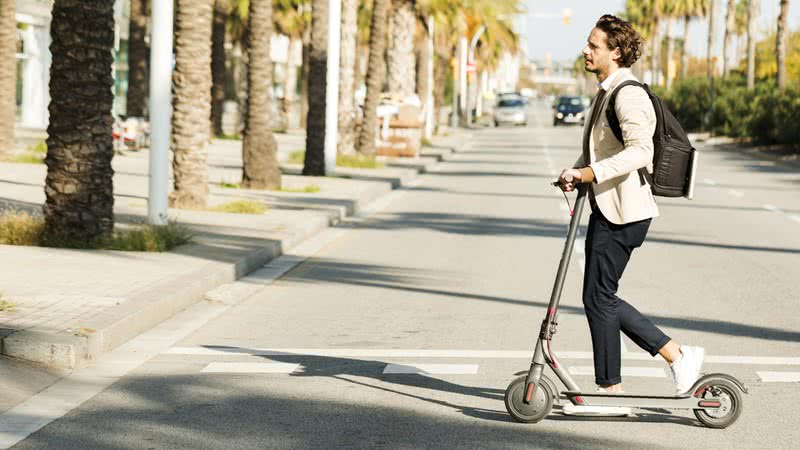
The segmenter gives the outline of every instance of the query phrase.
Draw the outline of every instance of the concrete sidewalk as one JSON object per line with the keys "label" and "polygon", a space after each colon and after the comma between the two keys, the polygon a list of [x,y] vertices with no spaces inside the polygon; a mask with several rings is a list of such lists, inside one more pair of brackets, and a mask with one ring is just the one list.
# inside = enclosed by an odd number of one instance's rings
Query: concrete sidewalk
{"label": "concrete sidewalk", "polygon": [[[424,157],[411,161],[387,160],[387,167],[380,169],[338,169],[335,177],[307,177],[295,175],[297,167],[284,165],[283,186],[290,189],[319,188],[317,193],[261,191],[222,187],[222,183],[236,183],[241,175],[241,143],[236,141],[214,141],[209,150],[210,189],[209,206],[239,199],[256,200],[270,207],[266,213],[257,215],[235,214],[201,211],[169,210],[170,218],[190,228],[196,237],[192,243],[166,253],[149,253],[0,246],[0,266],[10,269],[0,271],[0,291],[3,299],[16,305],[12,311],[0,312],[0,354],[61,368],[72,369],[84,365],[205,297],[206,293],[223,284],[232,282],[251,272],[327,227],[363,212],[366,206],[393,190],[413,183],[417,174],[428,170],[451,153],[449,146],[458,144],[458,131],[436,140],[435,146],[425,148]],[[147,217],[148,153],[143,150],[114,157],[115,216],[118,224],[143,222]],[[43,189],[46,170],[45,165],[0,163],[0,209],[14,208],[38,213],[45,199]],[[305,137],[291,134],[276,135],[279,145],[279,159],[284,161]]]}

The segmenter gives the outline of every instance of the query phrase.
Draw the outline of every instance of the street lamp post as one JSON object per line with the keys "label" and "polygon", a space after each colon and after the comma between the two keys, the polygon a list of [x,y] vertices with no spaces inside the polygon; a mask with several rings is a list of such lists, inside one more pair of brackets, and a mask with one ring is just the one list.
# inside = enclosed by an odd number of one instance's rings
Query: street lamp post
{"label": "street lamp post", "polygon": [[329,176],[335,172],[338,141],[338,114],[340,47],[341,9],[341,0],[328,0],[329,15],[328,20],[327,65],[326,70],[326,112],[324,148],[325,174]]}
{"label": "street lamp post", "polygon": [[149,160],[149,178],[148,219],[152,225],[166,225],[168,221],[168,173],[171,124],[171,95],[173,63],[173,1],[154,1],[152,5],[152,24],[150,66],[150,106],[151,140]]}

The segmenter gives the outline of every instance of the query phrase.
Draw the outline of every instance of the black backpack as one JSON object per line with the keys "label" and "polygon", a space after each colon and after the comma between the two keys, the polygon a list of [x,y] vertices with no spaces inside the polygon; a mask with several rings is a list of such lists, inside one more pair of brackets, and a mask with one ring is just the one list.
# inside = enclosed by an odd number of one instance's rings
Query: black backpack
{"label": "black backpack", "polygon": [[630,85],[641,87],[648,95],[653,105],[657,119],[657,123],[653,139],[654,147],[653,174],[649,173],[646,168],[641,168],[638,172],[643,186],[646,180],[655,196],[678,197],[684,196],[691,199],[693,195],[693,186],[697,152],[690,142],[686,133],[660,98],[653,93],[648,85],[630,80],[622,83],[612,92],[606,113],[607,119],[610,127],[616,138],[624,145],[621,127],[615,111],[616,94],[624,87]]}

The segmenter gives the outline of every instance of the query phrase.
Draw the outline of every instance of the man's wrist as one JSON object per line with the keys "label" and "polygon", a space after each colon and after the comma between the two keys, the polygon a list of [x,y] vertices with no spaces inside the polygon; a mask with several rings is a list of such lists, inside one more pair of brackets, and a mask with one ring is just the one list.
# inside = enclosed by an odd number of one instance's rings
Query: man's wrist
{"label": "man's wrist", "polygon": [[595,180],[595,176],[594,172],[591,167],[588,166],[583,168],[577,169],[580,173],[581,182],[586,183],[590,183],[594,181]]}

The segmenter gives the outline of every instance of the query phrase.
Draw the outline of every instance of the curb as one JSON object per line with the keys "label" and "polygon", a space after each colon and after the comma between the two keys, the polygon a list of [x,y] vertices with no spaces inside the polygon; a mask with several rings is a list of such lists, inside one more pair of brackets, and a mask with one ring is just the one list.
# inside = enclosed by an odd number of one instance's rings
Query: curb
{"label": "curb", "polygon": [[176,251],[199,256],[214,254],[214,260],[200,269],[160,282],[128,298],[121,304],[88,321],[77,334],[51,333],[23,330],[0,329],[0,354],[63,369],[76,369],[89,364],[102,354],[111,351],[132,338],[152,328],[195,303],[204,300],[208,293],[220,286],[233,282],[262,267],[270,261],[282,255],[285,249],[291,248],[334,225],[343,217],[360,213],[370,204],[387,195],[395,189],[410,185],[420,172],[429,167],[392,168],[392,174],[366,174],[359,170],[341,170],[341,176],[385,182],[385,187],[375,187],[366,191],[364,195],[348,201],[346,206],[316,208],[312,206],[304,209],[318,211],[316,217],[299,225],[296,233],[284,239],[271,241],[265,246],[241,256],[221,254],[219,248],[207,247],[200,243],[189,244]]}

